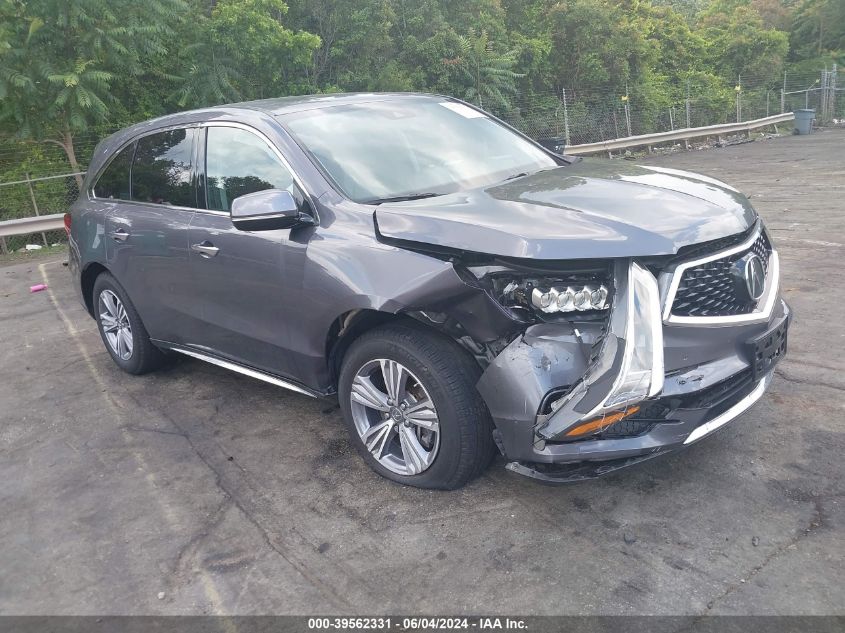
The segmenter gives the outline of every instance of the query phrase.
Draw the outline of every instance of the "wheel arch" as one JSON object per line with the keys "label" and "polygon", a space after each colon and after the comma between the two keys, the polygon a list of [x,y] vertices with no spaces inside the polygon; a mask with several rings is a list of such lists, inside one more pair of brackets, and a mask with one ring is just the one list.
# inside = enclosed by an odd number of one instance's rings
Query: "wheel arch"
{"label": "wheel arch", "polygon": [[90,315],[94,318],[93,291],[96,280],[102,272],[109,272],[108,268],[98,262],[91,262],[83,269],[80,280],[81,291],[85,305]]}
{"label": "wheel arch", "polygon": [[344,357],[348,349],[355,340],[372,329],[391,323],[401,322],[412,324],[419,329],[450,339],[471,356],[483,369],[485,360],[483,347],[460,328],[456,330],[443,316],[443,321],[435,320],[430,313],[415,311],[407,311],[391,312],[368,308],[349,310],[337,317],[329,329],[326,341],[325,353],[332,387],[336,387]]}
{"label": "wheel arch", "polygon": [[372,309],[353,309],[345,312],[336,318],[330,327],[327,335],[325,352],[332,386],[336,387],[345,353],[353,342],[359,337],[370,330],[388,323],[400,321],[408,318],[400,313],[394,313]]}

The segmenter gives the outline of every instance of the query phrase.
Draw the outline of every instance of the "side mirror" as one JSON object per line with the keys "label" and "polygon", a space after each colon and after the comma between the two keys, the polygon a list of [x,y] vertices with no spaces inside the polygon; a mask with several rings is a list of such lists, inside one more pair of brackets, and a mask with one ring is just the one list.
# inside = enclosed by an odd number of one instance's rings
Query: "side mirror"
{"label": "side mirror", "polygon": [[313,224],[315,220],[311,216],[300,211],[295,199],[289,191],[277,189],[269,189],[240,196],[233,201],[230,214],[233,225],[240,230],[256,231],[284,229],[304,224]]}

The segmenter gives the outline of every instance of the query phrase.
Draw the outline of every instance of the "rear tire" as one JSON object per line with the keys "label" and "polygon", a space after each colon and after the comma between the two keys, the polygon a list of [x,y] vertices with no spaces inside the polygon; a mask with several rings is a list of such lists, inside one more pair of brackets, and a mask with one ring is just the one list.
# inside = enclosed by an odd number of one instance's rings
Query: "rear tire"
{"label": "rear tire", "polygon": [[[399,483],[422,488],[457,489],[486,470],[495,452],[492,421],[486,406],[475,387],[481,371],[474,359],[452,340],[438,333],[409,322],[392,324],[372,330],[355,341],[345,355],[340,374],[338,393],[340,406],[353,443],[367,464],[381,476]],[[404,384],[405,391],[391,386]],[[394,401],[390,394],[399,394]]]}
{"label": "rear tire", "polygon": [[139,316],[127,293],[110,273],[104,272],[99,275],[94,283],[92,301],[94,314],[103,343],[114,361],[125,372],[135,375],[147,373],[161,366],[165,358],[163,352],[153,345]]}

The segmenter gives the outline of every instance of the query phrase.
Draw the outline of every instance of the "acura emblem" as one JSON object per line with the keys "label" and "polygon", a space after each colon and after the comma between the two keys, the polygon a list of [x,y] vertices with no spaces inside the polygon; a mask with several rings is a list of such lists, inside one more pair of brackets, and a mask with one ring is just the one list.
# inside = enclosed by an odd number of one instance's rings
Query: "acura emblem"
{"label": "acura emblem", "polygon": [[750,254],[745,260],[745,262],[743,274],[748,294],[751,299],[756,301],[762,296],[765,288],[765,272],[762,260],[757,254]]}

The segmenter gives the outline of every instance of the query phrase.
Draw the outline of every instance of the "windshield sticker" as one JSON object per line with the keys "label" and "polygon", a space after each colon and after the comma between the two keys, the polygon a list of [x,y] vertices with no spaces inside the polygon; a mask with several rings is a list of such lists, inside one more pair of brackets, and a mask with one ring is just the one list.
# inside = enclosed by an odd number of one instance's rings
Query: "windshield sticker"
{"label": "windshield sticker", "polygon": [[478,111],[463,104],[454,102],[440,102],[439,105],[447,108],[461,115],[466,118],[486,118],[486,115],[482,112]]}

